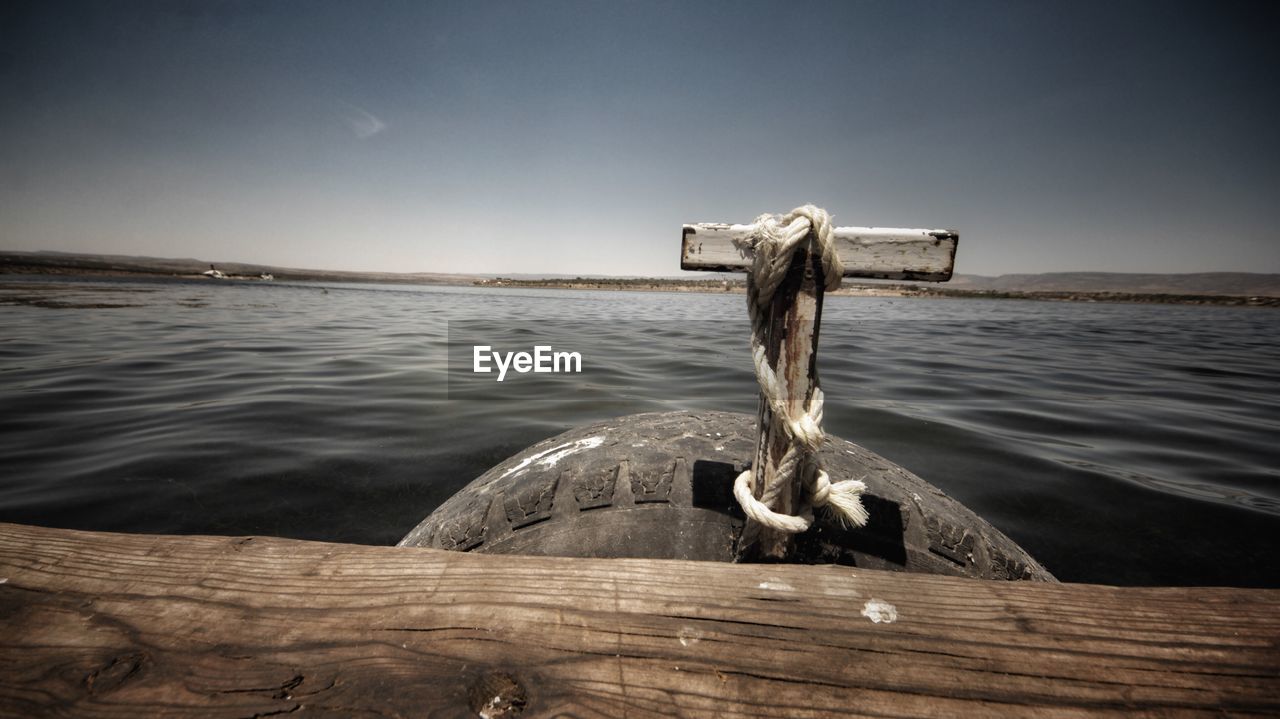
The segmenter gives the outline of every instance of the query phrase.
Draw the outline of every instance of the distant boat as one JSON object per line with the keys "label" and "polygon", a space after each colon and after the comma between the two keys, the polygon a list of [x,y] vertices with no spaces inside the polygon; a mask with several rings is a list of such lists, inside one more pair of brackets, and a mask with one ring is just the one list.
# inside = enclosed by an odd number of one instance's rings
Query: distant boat
{"label": "distant boat", "polygon": [[275,279],[273,274],[269,273],[264,273],[260,274],[260,279],[270,281]]}
{"label": "distant boat", "polygon": [[218,270],[212,265],[210,265],[210,269],[202,273],[204,277],[215,279],[228,279],[227,275]]}

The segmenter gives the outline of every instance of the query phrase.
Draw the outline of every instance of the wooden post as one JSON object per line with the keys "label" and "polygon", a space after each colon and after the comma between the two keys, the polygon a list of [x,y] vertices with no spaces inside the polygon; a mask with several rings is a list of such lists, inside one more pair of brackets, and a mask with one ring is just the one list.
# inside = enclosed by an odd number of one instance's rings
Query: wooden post
{"label": "wooden post", "polygon": [[[796,253],[786,276],[774,296],[766,313],[768,322],[765,337],[766,356],[769,366],[773,368],[793,416],[800,416],[819,385],[816,364],[822,304],[825,284],[821,262],[812,252],[814,239],[812,229],[807,241],[810,251]],[[790,444],[787,434],[772,423],[772,410],[762,395],[759,402],[757,447],[753,464],[756,479],[755,496],[759,499],[764,488],[774,480],[780,462]],[[744,534],[738,552],[739,560],[752,559],[782,561],[790,553],[793,535],[763,527]],[[801,488],[798,482],[784,486],[773,509],[784,514],[794,514],[798,508]],[[802,466],[799,477],[809,470]]]}
{"label": "wooden post", "polygon": [[[794,416],[800,416],[819,386],[816,362],[825,279],[820,260],[813,252],[815,238],[811,229],[805,252],[796,252],[786,276],[766,311],[767,325],[764,339],[768,363],[777,375],[784,397],[792,404]],[[832,238],[844,266],[844,276],[942,281],[950,279],[958,237],[954,231],[863,228],[836,228]],[[749,271],[753,258],[750,241],[754,225],[705,224],[684,225],[681,267],[686,270]],[[772,427],[772,411],[762,396],[758,413],[759,434],[754,462],[756,499],[770,483],[789,444],[788,436]],[[749,523],[739,546],[739,559],[785,560],[792,546],[792,535]],[[772,509],[782,514],[795,514],[802,489],[798,481],[783,487]],[[811,469],[803,466],[797,476],[802,477]]]}

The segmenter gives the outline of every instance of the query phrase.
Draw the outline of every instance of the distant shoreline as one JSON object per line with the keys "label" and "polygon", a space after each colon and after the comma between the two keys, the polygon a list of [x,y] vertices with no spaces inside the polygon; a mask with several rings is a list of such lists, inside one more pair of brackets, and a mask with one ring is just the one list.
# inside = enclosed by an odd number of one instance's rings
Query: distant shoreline
{"label": "distant shoreline", "polygon": [[[409,284],[467,285],[484,278],[477,275],[461,275],[442,273],[395,273],[296,269],[240,263],[205,263],[194,260],[169,260],[105,256],[101,257],[35,253],[0,253],[0,274],[73,277],[102,277],[224,281],[268,281],[261,276],[270,274],[275,281],[298,281]],[[223,273],[225,278],[210,278],[202,273],[214,268]]]}
{"label": "distant shoreline", "polygon": [[[300,269],[242,263],[210,263],[200,260],[41,252],[0,252],[0,274],[59,277],[103,277],[220,282],[271,282],[262,275],[274,275],[274,281],[447,285],[503,289],[516,288],[615,291],[725,293],[745,293],[745,279],[740,275],[687,279],[659,278],[514,278],[445,273],[398,273]],[[993,278],[958,275],[954,284],[856,282],[846,279],[836,296],[907,298],[990,299],[1192,305],[1280,307],[1279,276],[1238,273],[1204,273],[1200,275],[1134,275],[1099,273],[1051,273]],[[1063,283],[1083,277],[1098,283],[1098,277],[1106,278],[1106,284],[1129,283],[1135,290],[1063,288]],[[225,279],[209,278],[201,273],[213,267],[226,275]],[[1018,279],[1024,287],[1009,287],[1006,278]],[[1200,278],[1198,284],[1180,283],[1187,278]],[[1222,278],[1245,277],[1247,281],[1229,281]]]}
{"label": "distant shoreline", "polygon": [[[1017,291],[974,289],[962,289],[916,284],[860,284],[846,280],[841,288],[826,294],[837,296],[907,298],[990,299],[1015,299],[1049,301],[1271,307],[1280,307],[1280,297],[1256,296],[1071,291]],[[660,292],[689,292],[715,294],[733,293],[745,294],[745,280],[673,280],[651,279],[593,280],[525,280],[497,278],[473,282],[475,286],[493,288]]]}
{"label": "distant shoreline", "polygon": [[[172,273],[145,271],[113,270],[108,269],[10,265],[0,265],[0,274],[6,274],[23,276],[76,277],[98,277],[188,280],[201,280],[212,279],[200,273]],[[238,281],[266,281],[259,275],[241,275],[227,273],[224,279]]]}

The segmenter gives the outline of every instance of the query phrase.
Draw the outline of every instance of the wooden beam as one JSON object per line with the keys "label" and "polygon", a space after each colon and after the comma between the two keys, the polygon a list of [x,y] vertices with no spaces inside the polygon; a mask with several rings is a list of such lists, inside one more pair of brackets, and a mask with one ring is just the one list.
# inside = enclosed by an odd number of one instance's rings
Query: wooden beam
{"label": "wooden beam", "polygon": [[[844,266],[844,276],[853,277],[942,282],[951,279],[959,234],[950,230],[843,227],[834,229],[834,244]],[[684,224],[680,268],[687,270],[743,272],[750,270],[752,254],[747,241],[755,225],[712,223]]]}
{"label": "wooden beam", "polygon": [[[764,340],[767,361],[777,377],[781,391],[795,416],[801,416],[819,385],[816,363],[825,280],[820,259],[812,254],[813,233],[811,229],[806,251],[797,251],[766,312],[767,323]],[[773,424],[773,412],[762,395],[758,404],[757,446],[753,461],[755,476],[755,497],[760,500],[764,489],[773,482],[782,459],[791,444],[785,430]],[[792,552],[794,535],[770,529],[748,520],[738,548],[738,556],[742,561],[783,560]],[[801,467],[796,480],[783,485],[771,510],[787,515],[795,514],[803,491],[799,478],[813,468]]]}
{"label": "wooden beam", "polygon": [[826,566],[746,565],[650,560],[590,560],[488,555],[255,538],[115,535],[0,524],[0,716],[127,717],[396,716],[830,716],[1033,716],[1274,714],[1280,711],[1280,591],[1204,588],[1137,588],[982,581]]}

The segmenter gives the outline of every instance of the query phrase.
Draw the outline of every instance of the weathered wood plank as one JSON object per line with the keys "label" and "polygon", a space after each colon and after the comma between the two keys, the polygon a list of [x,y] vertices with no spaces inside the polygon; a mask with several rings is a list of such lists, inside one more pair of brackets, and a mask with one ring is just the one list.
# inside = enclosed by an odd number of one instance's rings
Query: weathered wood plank
{"label": "weathered wood plank", "polygon": [[[176,716],[243,717],[293,713],[316,716],[501,716],[503,707],[532,716],[754,715],[759,716],[1059,716],[1280,713],[1280,591],[1217,588],[1139,588],[990,582],[832,567],[715,564],[650,560],[580,560],[450,553],[426,549],[351,546],[277,539],[116,535],[0,525],[0,715],[92,717]],[[894,606],[895,621],[870,621],[887,613]]]}
{"label": "weathered wood plank", "polygon": [[[844,266],[844,277],[875,278],[941,282],[951,279],[959,234],[950,230],[887,228],[841,227],[834,230],[834,244]],[[754,225],[712,223],[684,224],[680,268],[687,270],[744,272],[750,269],[753,256],[747,242]]]}
{"label": "weathered wood plank", "polygon": [[[814,237],[811,229],[807,249],[794,255],[787,275],[779,286],[765,314],[767,324],[763,339],[767,361],[778,379],[781,391],[795,416],[801,416],[819,385],[816,363],[825,280],[820,259],[811,253]],[[758,437],[753,463],[755,470],[755,498],[761,499],[764,488],[774,482],[777,470],[790,445],[790,439],[782,428],[773,424],[773,413],[766,399],[761,395],[758,411]],[[770,529],[748,520],[739,549],[740,558],[782,560],[792,553],[794,535]],[[786,515],[796,514],[803,490],[799,479],[810,468],[801,468],[796,480],[783,485],[773,510]]]}

